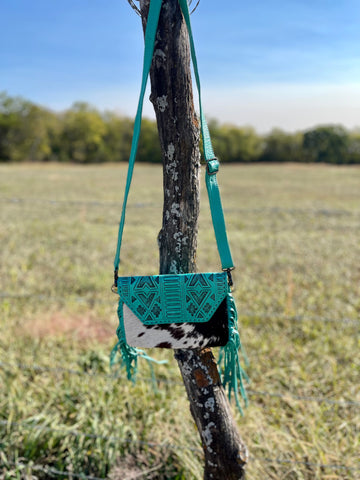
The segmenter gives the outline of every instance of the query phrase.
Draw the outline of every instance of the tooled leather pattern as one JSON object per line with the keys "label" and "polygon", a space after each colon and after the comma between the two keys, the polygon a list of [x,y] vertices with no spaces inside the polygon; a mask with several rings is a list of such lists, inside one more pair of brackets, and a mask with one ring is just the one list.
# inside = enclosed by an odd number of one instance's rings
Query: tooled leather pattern
{"label": "tooled leather pattern", "polygon": [[221,273],[207,273],[172,275],[118,277],[118,290],[120,297],[120,301],[124,302],[143,323],[147,325],[174,323],[199,322],[206,322],[211,318],[229,291],[226,271]]}

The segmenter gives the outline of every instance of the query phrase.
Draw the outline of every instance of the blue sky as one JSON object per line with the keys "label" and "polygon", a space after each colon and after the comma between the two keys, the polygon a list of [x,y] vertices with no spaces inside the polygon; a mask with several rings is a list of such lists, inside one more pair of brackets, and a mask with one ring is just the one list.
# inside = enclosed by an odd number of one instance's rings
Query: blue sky
{"label": "blue sky", "polygon": [[[289,131],[307,128],[320,123],[341,123],[349,128],[360,125],[360,0],[260,0],[249,2],[238,0],[202,0],[192,19],[202,84],[204,109],[207,116],[240,125],[252,125],[261,133],[277,126]],[[125,0],[61,0],[0,0],[0,91],[5,90],[11,95],[19,95],[57,110],[65,109],[78,100],[86,101],[101,109],[110,109],[126,115],[134,116],[140,83],[143,42],[140,21]],[[147,101],[144,109],[145,115],[152,116],[152,105]]]}

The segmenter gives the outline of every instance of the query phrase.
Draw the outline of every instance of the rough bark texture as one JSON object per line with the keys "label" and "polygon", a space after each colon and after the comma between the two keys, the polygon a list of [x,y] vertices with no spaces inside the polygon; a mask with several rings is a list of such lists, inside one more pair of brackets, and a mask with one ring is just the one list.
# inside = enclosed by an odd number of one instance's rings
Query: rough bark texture
{"label": "rough bark texture", "polygon": [[[177,0],[163,0],[151,73],[151,99],[155,110],[163,158],[163,177],[164,193],[163,224],[158,238],[160,253],[160,273],[182,273],[193,272],[197,269],[195,260],[197,243],[199,204],[199,177],[200,163],[199,140],[199,124],[194,110],[190,63],[190,53],[187,30]],[[210,349],[201,350],[177,350],[175,353],[190,403],[190,410],[199,430],[205,455],[204,479],[225,478],[229,480],[244,478],[244,470],[248,455],[246,447],[240,436],[219,378],[216,363]],[[140,5],[144,30],[150,0],[141,0]]]}
{"label": "rough bark texture", "polygon": [[[150,99],[154,106],[162,151],[164,172],[163,179],[164,204],[162,228],[158,238],[160,253],[160,273],[187,273],[195,270],[195,257],[198,227],[199,201],[199,171],[200,163],[199,140],[199,125],[194,110],[190,67],[190,54],[186,27],[183,22],[177,0],[163,2],[154,52],[153,65],[150,73],[152,90]],[[144,0],[141,4],[143,23],[145,28],[146,22],[148,1]],[[174,60],[186,59],[186,62]]]}

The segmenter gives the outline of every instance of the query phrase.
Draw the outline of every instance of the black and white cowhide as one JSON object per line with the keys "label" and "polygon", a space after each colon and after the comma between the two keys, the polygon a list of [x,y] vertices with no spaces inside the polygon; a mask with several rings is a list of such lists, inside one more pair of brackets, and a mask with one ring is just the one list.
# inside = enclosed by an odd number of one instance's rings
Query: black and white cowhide
{"label": "black and white cowhide", "polygon": [[223,346],[227,344],[229,335],[228,326],[228,317],[227,300],[225,298],[209,321],[205,322],[183,323],[175,323],[152,325],[144,325],[129,308],[124,302],[123,307],[123,316],[126,341],[130,346],[142,348],[152,348],[156,347],[160,348],[183,349]]}

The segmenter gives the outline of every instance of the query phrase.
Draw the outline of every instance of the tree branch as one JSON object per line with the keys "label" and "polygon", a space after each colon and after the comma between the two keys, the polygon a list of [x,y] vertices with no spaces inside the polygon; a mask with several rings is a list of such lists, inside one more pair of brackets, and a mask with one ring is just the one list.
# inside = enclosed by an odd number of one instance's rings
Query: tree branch
{"label": "tree branch", "polygon": [[[190,52],[187,30],[177,0],[163,0],[158,29],[151,72],[151,99],[155,110],[162,152],[164,199],[162,228],[158,236],[160,255],[160,273],[187,273],[196,271],[196,258],[199,206],[199,179],[200,163],[199,140],[199,124],[194,108],[190,64]],[[224,477],[228,480],[244,478],[244,469],[248,455],[246,447],[240,436],[221,383],[215,360],[210,349],[196,350],[177,350],[174,354],[179,366],[190,403],[190,409],[200,434],[205,456],[204,479]],[[145,28],[150,0],[140,0],[140,6],[144,30]]]}

